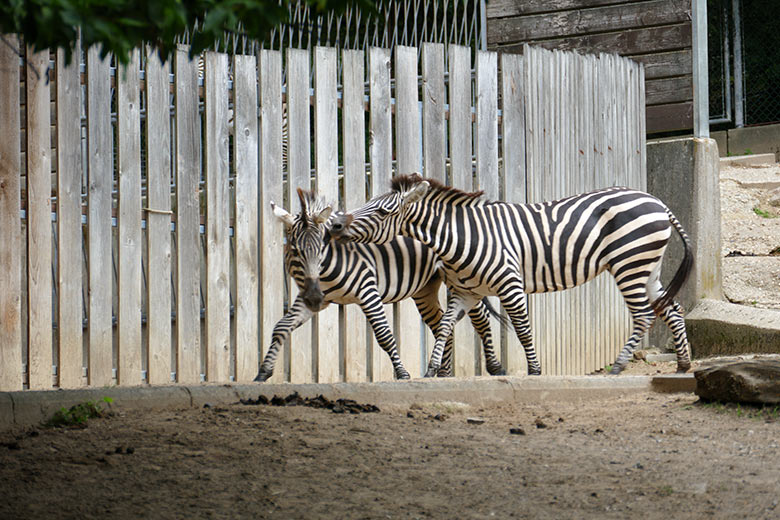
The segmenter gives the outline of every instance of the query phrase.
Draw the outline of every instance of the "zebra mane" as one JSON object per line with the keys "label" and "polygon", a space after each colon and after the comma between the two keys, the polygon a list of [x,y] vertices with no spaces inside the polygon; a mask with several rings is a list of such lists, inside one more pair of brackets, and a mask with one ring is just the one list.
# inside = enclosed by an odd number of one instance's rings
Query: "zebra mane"
{"label": "zebra mane", "polygon": [[456,195],[468,199],[477,199],[483,195],[484,191],[466,192],[461,190],[444,184],[434,179],[424,178],[416,173],[406,175],[397,175],[392,178],[391,183],[392,191],[399,192],[405,192],[409,190],[417,184],[423,181],[429,182],[431,192]]}
{"label": "zebra mane", "polygon": [[299,188],[297,190],[301,207],[300,217],[308,219],[312,218],[312,216],[322,211],[329,205],[324,198],[318,196],[312,191]]}

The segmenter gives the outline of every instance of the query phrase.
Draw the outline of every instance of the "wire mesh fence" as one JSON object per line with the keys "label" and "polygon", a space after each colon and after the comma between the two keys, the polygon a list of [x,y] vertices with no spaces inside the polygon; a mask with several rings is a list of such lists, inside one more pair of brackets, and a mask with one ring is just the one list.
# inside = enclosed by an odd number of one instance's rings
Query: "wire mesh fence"
{"label": "wire mesh fence", "polygon": [[744,83],[745,123],[750,125],[780,122],[780,34],[774,21],[780,20],[780,3],[775,0],[742,0],[741,12],[744,74]]}

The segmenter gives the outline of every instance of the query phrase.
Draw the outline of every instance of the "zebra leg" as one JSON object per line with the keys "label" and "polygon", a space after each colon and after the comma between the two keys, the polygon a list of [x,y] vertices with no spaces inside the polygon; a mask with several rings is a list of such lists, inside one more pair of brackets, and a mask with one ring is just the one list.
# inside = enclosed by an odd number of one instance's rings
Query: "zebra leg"
{"label": "zebra leg", "polygon": [[[438,295],[438,291],[441,285],[440,279],[434,278],[417,293],[412,296],[413,299],[423,320],[430,329],[436,338],[441,320],[443,313],[440,306]],[[437,377],[453,377],[452,364],[453,334],[450,334],[447,338],[443,354],[441,365],[437,373]]]}
{"label": "zebra leg", "polygon": [[255,382],[263,382],[272,376],[279,348],[288,338],[291,332],[307,321],[313,316],[313,312],[307,308],[303,301],[302,293],[299,293],[292,307],[288,312],[275,326],[272,333],[271,343],[268,351],[260,367],[258,374],[254,379]]}
{"label": "zebra leg", "polygon": [[655,320],[655,314],[646,298],[642,304],[628,304],[632,319],[632,332],[628,340],[622,349],[618,357],[610,370],[610,375],[617,375],[623,370],[631,358],[640,341]]}
{"label": "zebra leg", "polygon": [[487,309],[480,300],[468,313],[469,317],[474,328],[480,336],[482,342],[487,371],[491,375],[506,375],[506,372],[501,365],[495,353],[492,342],[492,338],[489,320],[489,315]]}
{"label": "zebra leg", "polygon": [[675,300],[671,304],[664,308],[660,316],[663,321],[669,328],[673,334],[675,351],[677,356],[677,372],[682,373],[687,372],[691,366],[690,353],[685,324],[682,314],[682,308]]}
{"label": "zebra leg", "polygon": [[403,365],[400,358],[397,348],[396,341],[389,326],[379,295],[375,290],[368,292],[368,297],[359,303],[372,328],[375,337],[379,345],[388,355],[393,366],[396,379],[410,379],[410,375]]}
{"label": "zebra leg", "polygon": [[541,367],[534,348],[529,318],[527,308],[527,298],[522,286],[518,287],[514,286],[509,288],[499,296],[502,304],[508,315],[518,338],[522,345],[526,356],[528,375],[541,375]]}
{"label": "zebra leg", "polygon": [[474,297],[452,294],[449,299],[447,309],[439,323],[439,329],[436,335],[436,339],[434,347],[425,377],[432,377],[437,374],[442,365],[442,357],[446,343],[451,336],[455,325],[477,301]]}

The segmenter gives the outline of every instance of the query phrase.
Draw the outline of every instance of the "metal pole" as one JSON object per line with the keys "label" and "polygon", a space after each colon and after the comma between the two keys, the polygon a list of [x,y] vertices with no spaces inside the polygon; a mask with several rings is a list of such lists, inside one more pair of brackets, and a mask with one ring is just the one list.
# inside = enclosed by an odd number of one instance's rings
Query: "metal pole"
{"label": "metal pole", "polygon": [[709,138],[709,104],[707,26],[707,5],[706,0],[692,0],[693,58],[693,109],[694,137]]}
{"label": "metal pole", "polygon": [[742,44],[742,22],[740,8],[741,0],[732,0],[732,8],[734,28],[734,43],[733,47],[734,57],[734,102],[735,124],[738,128],[743,127],[745,123],[744,116],[745,101],[744,98],[743,67]]}
{"label": "metal pole", "polygon": [[483,51],[487,51],[487,25],[486,4],[486,0],[479,0],[480,15],[481,25],[480,31],[481,49]]}

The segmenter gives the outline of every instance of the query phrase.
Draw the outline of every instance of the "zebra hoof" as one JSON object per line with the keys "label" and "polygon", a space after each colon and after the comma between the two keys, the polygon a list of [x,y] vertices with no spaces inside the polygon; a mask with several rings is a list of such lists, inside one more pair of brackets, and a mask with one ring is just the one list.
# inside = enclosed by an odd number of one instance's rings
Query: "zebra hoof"
{"label": "zebra hoof", "polygon": [[396,373],[396,379],[399,380],[409,380],[410,378],[410,374],[405,370]]}
{"label": "zebra hoof", "polygon": [[258,374],[254,379],[254,382],[264,382],[272,376],[273,372],[274,371],[268,371],[262,368],[261,368]]}
{"label": "zebra hoof", "polygon": [[500,366],[492,369],[488,368],[488,373],[492,376],[505,376],[507,372],[503,369],[504,368]]}
{"label": "zebra hoof", "polygon": [[430,368],[429,368],[425,374],[424,377],[427,378],[431,378],[436,376],[438,369]]}
{"label": "zebra hoof", "polygon": [[685,373],[689,371],[691,367],[690,363],[684,364],[678,364],[676,373]]}
{"label": "zebra hoof", "polygon": [[609,375],[619,375],[622,371],[624,367],[616,364],[615,365],[614,364],[609,372]]}
{"label": "zebra hoof", "polygon": [[532,368],[529,367],[528,370],[528,375],[531,376],[540,376],[541,374],[541,369],[540,367]]}
{"label": "zebra hoof", "polygon": [[443,370],[441,369],[437,372],[436,377],[441,378],[450,377],[454,377],[454,375],[451,371],[447,370]]}

